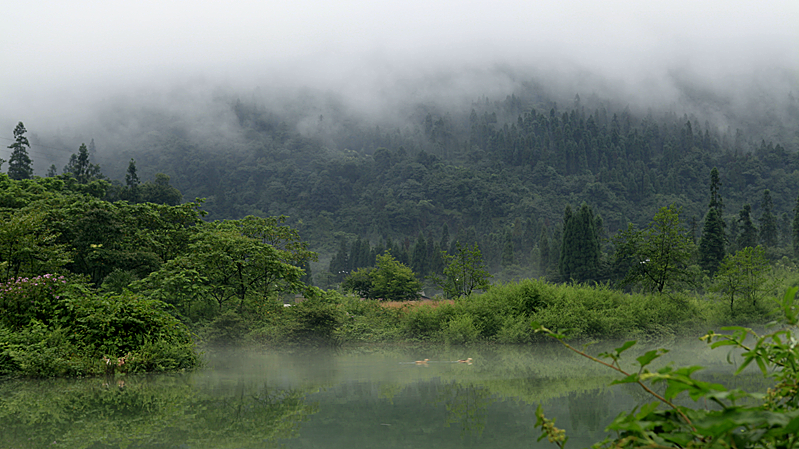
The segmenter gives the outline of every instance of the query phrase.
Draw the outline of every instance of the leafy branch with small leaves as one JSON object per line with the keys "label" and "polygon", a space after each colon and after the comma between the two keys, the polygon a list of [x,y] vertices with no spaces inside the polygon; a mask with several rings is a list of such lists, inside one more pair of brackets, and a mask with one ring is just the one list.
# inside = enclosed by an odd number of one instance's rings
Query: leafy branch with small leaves
{"label": "leafy branch with small leaves", "polygon": [[[653,371],[649,369],[652,362],[667,353],[666,349],[651,350],[636,358],[638,369],[634,371],[623,369],[621,364],[622,354],[637,343],[630,340],[612,351],[593,356],[569,344],[564,334],[553,331],[536,322],[532,324],[536,331],[550,336],[571,351],[618,372],[622,377],[611,384],[635,383],[656,400],[628,413],[623,412],[612,421],[606,430],[615,433],[615,438],[608,438],[595,444],[595,448],[793,448],[799,447],[799,382],[796,377],[799,366],[798,342],[794,336],[799,318],[795,298],[798,288],[791,288],[779,302],[784,318],[778,330],[762,335],[747,327],[722,328],[727,334],[709,333],[701,338],[713,348],[724,346],[740,350],[743,361],[735,372],[736,376],[754,362],[763,375],[777,382],[764,393],[752,393],[737,389],[728,389],[723,385],[694,379],[692,375],[703,368],[696,366],[674,368],[670,365]],[[554,427],[554,422],[545,418],[543,411],[539,407],[536,426],[542,429],[542,435],[563,449],[567,439],[563,431]],[[675,400],[683,391],[697,404],[714,404],[713,409],[678,405]],[[666,384],[662,395],[654,390],[654,384]]]}

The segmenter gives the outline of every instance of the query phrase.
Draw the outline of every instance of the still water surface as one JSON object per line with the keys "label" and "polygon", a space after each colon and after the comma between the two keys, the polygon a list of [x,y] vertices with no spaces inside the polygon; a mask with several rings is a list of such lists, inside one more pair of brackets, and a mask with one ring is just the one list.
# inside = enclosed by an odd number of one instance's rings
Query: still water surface
{"label": "still water surface", "polygon": [[[614,378],[611,372],[555,345],[489,348],[434,348],[411,350],[375,350],[301,351],[290,354],[261,351],[214,351],[207,354],[208,366],[195,372],[174,375],[126,376],[72,380],[8,381],[0,383],[0,448],[273,448],[507,448],[556,447],[545,440],[536,442],[540,434],[534,427],[536,406],[542,404],[548,417],[556,419],[556,426],[566,428],[570,447],[585,447],[605,437],[603,429],[619,413],[651,401],[634,385],[607,386]],[[708,372],[731,372],[721,352],[709,355],[705,347],[697,344],[669,355],[681,363],[712,365]],[[472,356],[473,364],[456,362]],[[414,364],[414,360],[431,359],[427,364]]]}

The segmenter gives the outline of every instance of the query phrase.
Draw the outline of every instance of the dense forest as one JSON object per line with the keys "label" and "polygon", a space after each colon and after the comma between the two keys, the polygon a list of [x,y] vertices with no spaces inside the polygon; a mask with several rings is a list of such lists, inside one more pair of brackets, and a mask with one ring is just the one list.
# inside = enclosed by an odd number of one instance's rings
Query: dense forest
{"label": "dense forest", "polygon": [[[799,105],[790,92],[771,108],[759,106],[747,115],[725,107],[723,100],[699,97],[706,110],[719,109],[705,118],[675,110],[635,111],[592,95],[584,101],[577,95],[565,105],[556,103],[535,84],[498,102],[482,97],[467,107],[422,105],[408,107],[401,124],[382,126],[340,107],[317,108],[312,100],[301,98],[289,109],[273,110],[255,96],[246,101],[230,95],[215,99],[214,113],[199,126],[187,117],[147,108],[108,108],[103,125],[110,136],[127,128],[137,129],[125,142],[90,143],[90,153],[111,179],[122,179],[133,160],[141,173],[158,178],[152,183],[177,187],[186,199],[203,198],[208,220],[283,215],[321,257],[312,266],[314,284],[327,288],[342,280],[336,274],[374,263],[375,256],[387,248],[421,277],[441,271],[438,251],[452,251],[455,241],[478,243],[489,270],[501,280],[544,276],[558,281],[565,206],[578,209],[584,201],[597,217],[604,256],[612,252],[608,239],[631,223],[644,226],[661,207],[671,204],[681,207],[681,216],[698,244],[707,208],[711,170],[716,167],[722,207],[717,209],[724,223],[728,252],[735,252],[741,210],[747,205],[753,224],[759,228],[764,213],[775,216],[776,240],[767,242],[772,259],[793,255],[791,222],[798,186]],[[31,141],[52,148],[67,144],[67,136],[39,136]],[[771,211],[763,211],[764,191],[770,191]],[[723,125],[718,122],[719,114],[727,118]]]}

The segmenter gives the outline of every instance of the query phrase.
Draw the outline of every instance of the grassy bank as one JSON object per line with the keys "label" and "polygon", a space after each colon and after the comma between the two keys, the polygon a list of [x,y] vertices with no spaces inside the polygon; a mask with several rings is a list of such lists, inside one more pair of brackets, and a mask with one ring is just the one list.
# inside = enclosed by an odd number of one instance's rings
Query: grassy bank
{"label": "grassy bank", "polygon": [[551,329],[558,329],[577,339],[647,339],[693,332],[699,333],[728,324],[753,324],[765,322],[769,317],[770,305],[766,300],[755,306],[740,305],[733,317],[724,302],[696,295],[682,294],[660,295],[630,294],[602,286],[552,284],[538,280],[524,280],[519,282],[495,285],[489,291],[452,301],[434,301],[402,304],[360,299],[333,291],[323,292],[297,305],[272,309],[259,320],[229,315],[212,323],[202,333],[208,342],[218,344],[241,342],[248,340],[275,347],[308,344],[414,343],[421,342],[452,344],[490,343],[521,344],[539,341],[545,338],[534,333],[529,323],[536,321]]}

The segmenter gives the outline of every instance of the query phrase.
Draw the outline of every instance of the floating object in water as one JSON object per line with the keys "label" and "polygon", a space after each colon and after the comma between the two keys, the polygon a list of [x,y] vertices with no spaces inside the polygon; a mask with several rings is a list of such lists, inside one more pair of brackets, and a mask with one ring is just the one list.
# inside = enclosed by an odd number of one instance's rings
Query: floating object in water
{"label": "floating object in water", "polygon": [[418,365],[427,365],[429,361],[429,359],[425,359],[421,361],[415,361],[415,364]]}
{"label": "floating object in water", "polygon": [[459,360],[456,362],[461,363],[465,363],[471,366],[473,358],[468,358],[464,360]]}

